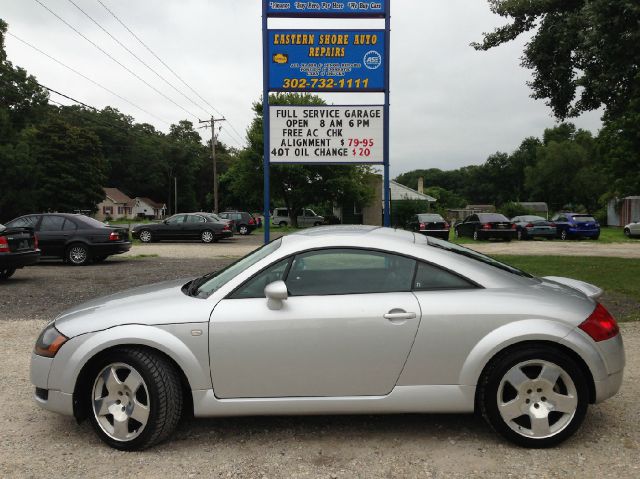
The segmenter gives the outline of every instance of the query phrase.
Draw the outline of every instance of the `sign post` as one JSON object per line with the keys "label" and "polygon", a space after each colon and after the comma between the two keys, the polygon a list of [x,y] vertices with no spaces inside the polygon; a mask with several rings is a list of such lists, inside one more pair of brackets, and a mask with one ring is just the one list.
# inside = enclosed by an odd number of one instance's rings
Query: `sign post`
{"label": "sign post", "polygon": [[[390,226],[389,155],[389,67],[390,19],[389,0],[367,1],[263,1],[263,111],[264,145],[264,223],[265,243],[270,241],[270,164],[312,164],[316,165],[347,164],[384,165],[384,226]],[[270,91],[315,93],[338,92],[358,93],[373,92],[385,93],[384,105],[296,106],[269,106]],[[308,30],[288,29],[268,29],[269,17],[310,18],[384,18],[385,29],[312,29]]]}

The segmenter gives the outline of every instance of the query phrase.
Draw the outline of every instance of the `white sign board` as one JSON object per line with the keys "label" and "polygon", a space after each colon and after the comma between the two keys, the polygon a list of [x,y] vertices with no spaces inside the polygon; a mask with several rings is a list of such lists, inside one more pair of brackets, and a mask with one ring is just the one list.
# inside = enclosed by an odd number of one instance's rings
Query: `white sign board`
{"label": "white sign board", "polygon": [[384,108],[380,106],[270,106],[270,163],[306,164],[382,164],[384,160]]}

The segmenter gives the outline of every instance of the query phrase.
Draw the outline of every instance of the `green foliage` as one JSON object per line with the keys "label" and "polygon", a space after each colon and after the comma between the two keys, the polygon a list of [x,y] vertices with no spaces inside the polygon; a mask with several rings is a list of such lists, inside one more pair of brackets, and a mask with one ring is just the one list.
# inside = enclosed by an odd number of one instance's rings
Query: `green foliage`
{"label": "green foliage", "polygon": [[418,200],[397,200],[392,202],[391,209],[392,223],[393,227],[404,228],[414,214],[425,213],[430,211],[430,204],[428,201]]}
{"label": "green foliage", "polygon": [[503,204],[498,211],[508,218],[512,218],[516,216],[529,215],[536,215],[538,214],[516,202],[508,202]]}

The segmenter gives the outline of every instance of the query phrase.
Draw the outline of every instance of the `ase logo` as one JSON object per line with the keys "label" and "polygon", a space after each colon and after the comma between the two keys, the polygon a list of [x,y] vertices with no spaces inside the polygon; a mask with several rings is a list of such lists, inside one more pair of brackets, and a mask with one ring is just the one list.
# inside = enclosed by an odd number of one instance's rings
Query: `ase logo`
{"label": "ase logo", "polygon": [[288,55],[279,53],[273,55],[273,62],[279,64],[286,64],[288,61]]}
{"label": "ase logo", "polygon": [[372,70],[378,69],[382,64],[382,57],[380,53],[373,50],[366,53],[363,60],[366,68]]}

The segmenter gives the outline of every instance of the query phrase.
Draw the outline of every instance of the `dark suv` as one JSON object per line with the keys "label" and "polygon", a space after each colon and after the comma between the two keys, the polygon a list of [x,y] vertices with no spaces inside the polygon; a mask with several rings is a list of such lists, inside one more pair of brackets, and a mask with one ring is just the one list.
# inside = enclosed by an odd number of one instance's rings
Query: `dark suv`
{"label": "dark suv", "polygon": [[226,211],[218,214],[220,218],[228,220],[233,220],[235,223],[236,232],[242,235],[248,235],[257,228],[257,222],[251,214],[247,212],[230,211]]}

